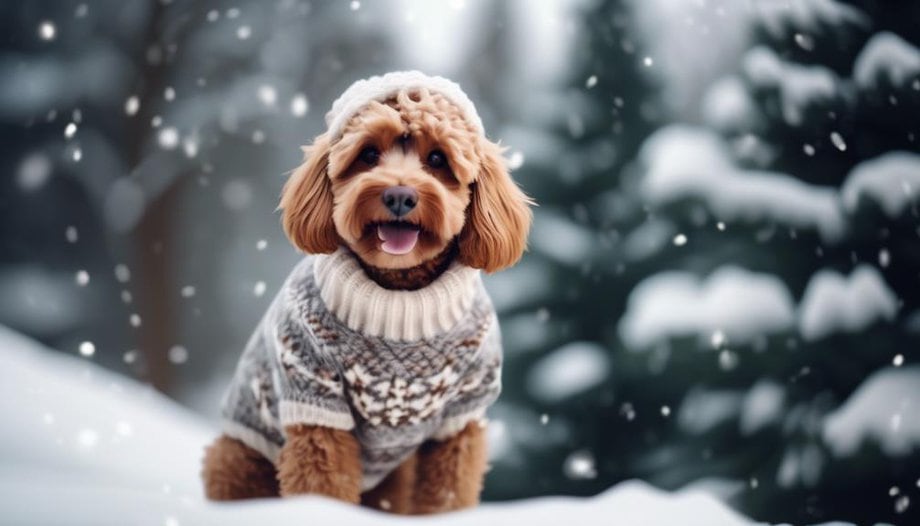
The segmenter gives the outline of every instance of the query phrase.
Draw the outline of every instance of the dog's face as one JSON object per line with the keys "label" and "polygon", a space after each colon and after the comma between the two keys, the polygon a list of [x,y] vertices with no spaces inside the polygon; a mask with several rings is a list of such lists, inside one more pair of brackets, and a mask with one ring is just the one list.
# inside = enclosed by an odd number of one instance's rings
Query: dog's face
{"label": "dog's face", "polygon": [[459,245],[459,260],[465,264],[491,272],[514,264],[523,253],[531,220],[530,201],[509,177],[498,146],[482,138],[445,96],[422,89],[401,93],[384,103],[372,102],[349,120],[340,138],[332,142],[326,134],[319,136],[307,153],[305,161],[292,175],[282,194],[283,223],[288,236],[298,248],[310,253],[329,253],[344,243],[368,265],[386,269],[412,268],[442,253],[455,239]]}

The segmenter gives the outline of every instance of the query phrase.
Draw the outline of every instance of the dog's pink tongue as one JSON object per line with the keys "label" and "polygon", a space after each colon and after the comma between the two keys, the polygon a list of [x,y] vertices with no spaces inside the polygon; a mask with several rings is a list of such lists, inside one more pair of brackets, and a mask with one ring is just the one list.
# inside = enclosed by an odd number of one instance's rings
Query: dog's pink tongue
{"label": "dog's pink tongue", "polygon": [[382,250],[387,253],[393,255],[402,255],[411,251],[417,242],[419,231],[409,225],[385,224],[379,226],[377,231],[379,240],[383,241],[381,246]]}

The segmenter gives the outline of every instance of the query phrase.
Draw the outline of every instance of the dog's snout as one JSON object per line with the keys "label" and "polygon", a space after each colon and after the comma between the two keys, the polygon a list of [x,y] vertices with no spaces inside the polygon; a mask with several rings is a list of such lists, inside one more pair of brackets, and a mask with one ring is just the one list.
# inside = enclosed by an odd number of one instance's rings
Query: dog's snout
{"label": "dog's snout", "polygon": [[386,189],[382,195],[382,201],[389,211],[397,218],[404,216],[410,212],[416,205],[418,201],[418,196],[415,190],[406,186],[394,186]]}

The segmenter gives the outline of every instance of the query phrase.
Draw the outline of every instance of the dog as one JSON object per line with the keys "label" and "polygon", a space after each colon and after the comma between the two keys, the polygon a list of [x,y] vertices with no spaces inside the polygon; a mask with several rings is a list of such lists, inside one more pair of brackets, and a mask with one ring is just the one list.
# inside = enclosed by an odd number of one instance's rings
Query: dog
{"label": "dog", "polygon": [[423,514],[468,508],[478,503],[487,464],[484,414],[501,390],[501,339],[495,312],[482,284],[480,271],[491,273],[514,265],[525,251],[533,203],[511,179],[499,145],[487,139],[475,107],[457,83],[413,71],[380,75],[353,83],[326,114],[327,129],[305,151],[304,162],[285,183],[280,202],[284,231],[295,247],[308,254],[294,269],[245,348],[223,404],[223,433],[205,452],[202,476],[207,497],[214,500],[317,494],[393,513]]}

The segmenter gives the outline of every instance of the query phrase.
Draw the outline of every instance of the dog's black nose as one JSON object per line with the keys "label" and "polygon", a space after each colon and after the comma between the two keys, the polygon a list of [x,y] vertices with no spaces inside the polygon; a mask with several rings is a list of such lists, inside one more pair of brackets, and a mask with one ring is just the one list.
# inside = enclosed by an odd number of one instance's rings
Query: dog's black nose
{"label": "dog's black nose", "polygon": [[382,200],[385,205],[395,217],[399,218],[409,213],[416,205],[418,201],[417,192],[412,188],[405,186],[394,186],[386,189],[382,195]]}

